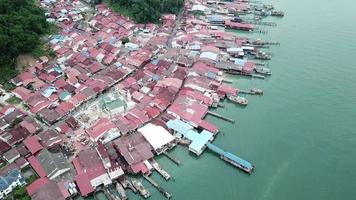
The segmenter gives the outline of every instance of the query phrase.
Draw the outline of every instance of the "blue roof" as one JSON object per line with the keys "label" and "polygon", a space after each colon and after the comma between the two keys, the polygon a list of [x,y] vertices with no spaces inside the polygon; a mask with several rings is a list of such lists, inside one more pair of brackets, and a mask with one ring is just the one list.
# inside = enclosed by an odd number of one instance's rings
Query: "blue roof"
{"label": "blue roof", "polygon": [[210,78],[215,79],[216,78],[216,74],[212,72],[208,71],[207,73],[207,77]]}
{"label": "blue roof", "polygon": [[160,80],[160,76],[156,74],[155,73],[152,77],[152,79],[156,81]]}
{"label": "blue roof", "polygon": [[8,188],[12,183],[17,181],[18,179],[19,181],[24,183],[25,181],[20,172],[18,169],[13,169],[5,176],[0,176],[0,191],[2,191]]}
{"label": "blue roof", "polygon": [[211,22],[224,22],[224,19],[220,16],[218,15],[215,15],[208,17],[208,20]]}
{"label": "blue roof", "polygon": [[184,134],[185,137],[192,141],[188,148],[190,148],[194,150],[198,151],[202,150],[207,143],[209,143],[209,142],[213,136],[213,134],[207,131],[203,131],[200,133],[197,132],[193,130],[189,130],[186,134]]}
{"label": "blue roof", "polygon": [[157,65],[159,61],[159,59],[155,59],[151,61],[152,64]]}
{"label": "blue roof", "polygon": [[57,34],[52,36],[51,35],[51,39],[62,40],[64,40],[64,36]]}
{"label": "blue roof", "polygon": [[235,57],[234,62],[234,64],[240,65],[240,66],[245,64],[246,62],[246,60],[240,59],[236,59]]}
{"label": "blue roof", "polygon": [[52,95],[52,93],[56,91],[56,88],[52,86],[49,87],[44,91],[42,93],[43,96],[47,98]]}
{"label": "blue roof", "polygon": [[109,40],[109,44],[111,44],[111,45],[116,43],[117,42],[117,38],[115,37],[111,37]]}
{"label": "blue roof", "polygon": [[118,62],[114,63],[114,65],[118,68],[122,67],[124,65],[122,63]]}
{"label": "blue roof", "polygon": [[246,168],[251,169],[253,168],[252,164],[247,161],[240,158],[229,152],[227,152],[223,155],[227,158],[234,161],[239,164]]}
{"label": "blue roof", "polygon": [[225,151],[218,147],[210,143],[208,143],[207,146],[209,149],[219,154],[219,155],[223,155],[225,152]]}
{"label": "blue roof", "polygon": [[235,162],[248,169],[252,169],[253,167],[253,165],[247,161],[242,159],[235,155],[229,152],[226,152],[220,148],[210,143],[208,143],[207,146],[209,149],[215,152],[220,155],[222,155],[231,160]]}
{"label": "blue roof", "polygon": [[175,120],[171,120],[166,123],[166,124],[168,127],[168,128],[172,129],[177,132],[184,135],[185,134],[190,130],[194,129],[193,128],[192,126],[187,123],[184,122],[179,119],[173,119]]}
{"label": "blue roof", "polygon": [[55,66],[53,69],[57,72],[61,74],[64,74],[64,72],[59,66]]}
{"label": "blue roof", "polygon": [[88,57],[89,57],[89,51],[87,50],[82,50],[81,53],[83,56]]}

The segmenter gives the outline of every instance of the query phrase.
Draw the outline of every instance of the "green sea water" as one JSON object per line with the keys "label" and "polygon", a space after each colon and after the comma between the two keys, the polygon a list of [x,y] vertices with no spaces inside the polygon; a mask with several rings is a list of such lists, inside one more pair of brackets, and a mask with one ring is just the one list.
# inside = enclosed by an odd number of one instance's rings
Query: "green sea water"
{"label": "green sea water", "polygon": [[[274,75],[265,80],[253,79],[231,76],[235,86],[242,89],[255,87],[263,89],[265,93],[262,97],[248,96],[249,104],[245,109],[226,101],[225,107],[214,111],[235,119],[237,123],[233,124],[208,116],[208,120],[217,124],[221,131],[213,143],[251,162],[256,166],[256,170],[250,175],[244,173],[222,161],[215,155],[207,151],[202,156],[197,157],[188,152],[188,148],[178,147],[171,153],[182,161],[182,166],[177,166],[165,157],[159,157],[158,162],[176,179],[167,182],[154,172],[153,178],[173,195],[173,199],[184,200],[213,200],[217,199],[240,200],[336,200],[341,199],[351,200],[356,199],[356,36],[356,0],[333,1],[317,0],[271,0],[277,9],[287,11],[284,18],[269,18],[265,20],[278,23],[277,27],[261,27],[269,31],[267,35],[253,34],[244,34],[248,36],[273,41],[278,41],[282,44],[266,50],[272,53],[273,57],[269,65]],[[144,185],[153,193],[150,199],[164,199],[157,190],[144,181]],[[131,199],[140,199],[139,197],[130,193]]]}

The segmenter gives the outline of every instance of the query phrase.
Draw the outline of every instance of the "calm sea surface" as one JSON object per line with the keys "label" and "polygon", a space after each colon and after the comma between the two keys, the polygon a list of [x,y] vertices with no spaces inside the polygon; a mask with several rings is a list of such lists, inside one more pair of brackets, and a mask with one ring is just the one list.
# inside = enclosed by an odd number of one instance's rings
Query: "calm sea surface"
{"label": "calm sea surface", "polygon": [[[171,193],[174,199],[183,200],[213,200],[217,199],[266,200],[297,200],[304,199],[319,200],[356,199],[356,10],[356,0],[333,1],[329,0],[271,0],[277,9],[287,11],[284,18],[269,18],[265,20],[278,23],[277,27],[260,27],[269,31],[267,35],[253,34],[244,34],[251,37],[280,42],[282,46],[274,46],[266,50],[272,53],[273,57],[269,65],[273,72],[273,76],[266,80],[250,79],[230,76],[235,86],[245,90],[254,87],[263,89],[265,93],[262,97],[248,96],[249,104],[245,109],[226,101],[224,108],[215,111],[237,120],[233,124],[208,116],[208,120],[218,124],[221,132],[213,143],[255,164],[256,168],[253,174],[247,175],[230,166],[208,151],[198,158],[191,154],[186,148],[178,147],[172,153],[184,163],[178,167],[165,157],[158,158],[158,162],[176,179],[166,182],[155,173],[152,177]],[[147,181],[143,181],[152,194],[151,199],[165,199]],[[140,197],[130,194],[131,199],[140,199]],[[99,194],[99,200],[104,198]]]}

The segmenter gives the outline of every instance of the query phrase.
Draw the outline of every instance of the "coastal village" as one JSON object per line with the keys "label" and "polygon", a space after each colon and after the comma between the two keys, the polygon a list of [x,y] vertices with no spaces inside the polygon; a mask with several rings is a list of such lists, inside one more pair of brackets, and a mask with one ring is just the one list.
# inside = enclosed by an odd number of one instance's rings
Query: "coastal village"
{"label": "coastal village", "polygon": [[[178,166],[183,162],[169,153],[178,145],[186,146],[194,156],[200,156],[205,151],[211,151],[224,161],[249,174],[253,172],[254,165],[247,161],[248,155],[237,155],[214,145],[214,139],[219,133],[219,127],[205,119],[208,114],[234,124],[234,120],[215,113],[214,110],[224,106],[222,102],[225,99],[241,106],[248,106],[248,95],[262,95],[263,91],[257,88],[234,88],[224,74],[231,74],[259,79],[263,79],[273,74],[265,63],[272,57],[262,50],[271,45],[278,45],[278,42],[241,37],[229,30],[235,30],[265,34],[260,26],[275,26],[275,24],[263,21],[267,16],[282,17],[284,13],[275,9],[272,5],[266,5],[261,2],[250,2],[246,0],[227,1],[201,0],[186,0],[182,12],[178,15],[168,14],[162,15],[161,24],[137,24],[126,17],[114,12],[104,4],[99,4],[94,7],[90,6],[90,1],[68,0],[42,0],[39,5],[46,10],[47,21],[58,24],[59,32],[49,37],[50,46],[56,53],[55,60],[44,56],[27,66],[26,70],[10,81],[17,87],[9,93],[1,89],[0,126],[0,199],[6,199],[17,186],[25,186],[27,194],[34,200],[56,200],[73,199],[79,196],[87,197],[98,191],[103,191],[108,199],[127,199],[126,190],[131,190],[144,198],[150,197],[150,193],[137,177],[142,176],[166,198],[175,197],[152,179],[149,174],[156,172],[168,181],[173,177],[156,160],[156,156],[166,156]],[[13,103],[8,99],[16,100],[20,103]],[[129,41],[123,42],[124,37]]]}

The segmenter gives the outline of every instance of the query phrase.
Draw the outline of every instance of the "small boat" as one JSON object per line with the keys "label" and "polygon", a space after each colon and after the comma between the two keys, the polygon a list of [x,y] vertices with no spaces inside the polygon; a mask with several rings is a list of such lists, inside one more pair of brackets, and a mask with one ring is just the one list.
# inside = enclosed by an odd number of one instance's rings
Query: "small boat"
{"label": "small boat", "polygon": [[150,194],[148,190],[144,188],[143,184],[137,179],[133,178],[132,177],[131,181],[134,187],[139,191],[140,195],[144,197],[145,198],[149,198],[150,196]]}
{"label": "small boat", "polygon": [[267,75],[272,75],[272,73],[270,69],[268,68],[255,68],[255,72],[260,74]]}
{"label": "small boat", "polygon": [[125,190],[121,184],[117,182],[116,185],[116,189],[120,195],[122,199],[126,200],[127,198],[127,196]]}
{"label": "small boat", "polygon": [[229,100],[238,104],[246,106],[248,104],[248,100],[246,98],[238,96],[228,95],[227,97]]}
{"label": "small boat", "polygon": [[271,14],[271,16],[283,17],[284,16],[284,12],[282,11],[272,11]]}
{"label": "small boat", "polygon": [[262,95],[263,93],[263,91],[261,89],[253,88],[249,91],[257,95]]}
{"label": "small boat", "polygon": [[255,54],[255,58],[257,59],[264,60],[270,60],[271,58],[271,56],[270,56],[264,52],[258,52]]}

